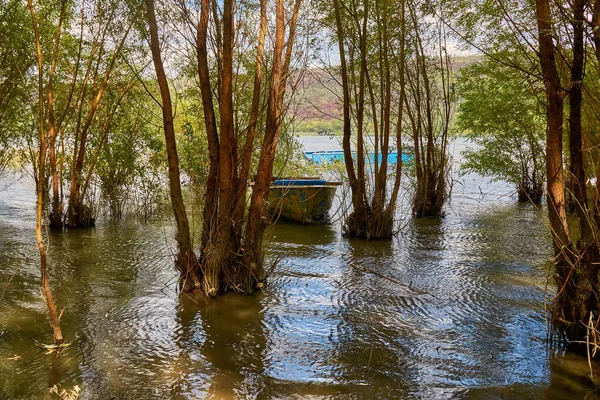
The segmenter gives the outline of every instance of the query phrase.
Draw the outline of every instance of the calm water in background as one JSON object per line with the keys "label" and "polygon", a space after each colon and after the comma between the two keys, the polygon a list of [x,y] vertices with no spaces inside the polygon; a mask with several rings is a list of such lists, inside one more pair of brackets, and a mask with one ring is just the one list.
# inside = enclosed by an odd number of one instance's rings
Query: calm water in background
{"label": "calm water in background", "polygon": [[[586,380],[587,360],[547,349],[544,301],[554,290],[546,287],[551,251],[549,232],[539,214],[531,205],[517,205],[511,186],[474,175],[457,176],[446,218],[407,222],[398,238],[390,242],[365,242],[341,238],[339,224],[304,226],[281,222],[268,231],[268,261],[279,260],[263,293],[253,296],[227,295],[207,303],[202,297],[178,296],[175,291],[176,274],[171,262],[174,248],[172,220],[156,219],[145,225],[129,218],[116,223],[101,219],[95,229],[51,234],[49,266],[58,306],[65,309],[61,326],[71,346],[57,359],[38,350],[30,339],[49,342],[52,334],[45,318],[45,305],[40,295],[34,231],[34,186],[27,177],[5,188],[16,176],[0,182],[0,399],[50,398],[49,389],[55,384],[67,389],[79,384],[84,399],[241,398],[310,398],[477,399],[512,398],[551,399],[596,398]],[[305,146],[320,146],[329,138],[308,138]]]}

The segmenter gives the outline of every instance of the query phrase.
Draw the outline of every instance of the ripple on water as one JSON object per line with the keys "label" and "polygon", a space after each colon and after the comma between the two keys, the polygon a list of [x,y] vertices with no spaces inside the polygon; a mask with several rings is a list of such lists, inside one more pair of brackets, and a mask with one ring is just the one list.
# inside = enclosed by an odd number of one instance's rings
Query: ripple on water
{"label": "ripple on water", "polygon": [[[21,398],[45,396],[53,384],[84,387],[83,398],[151,399],[156,398],[414,398],[542,398],[555,389],[572,397],[589,393],[576,381],[586,374],[584,361],[549,357],[545,347],[544,292],[547,270],[543,265],[551,253],[547,230],[534,209],[517,205],[506,194],[514,190],[509,184],[490,184],[486,178],[465,175],[454,188],[452,202],[444,219],[414,221],[392,242],[346,240],[341,237],[339,225],[304,226],[281,222],[268,231],[268,263],[279,260],[264,293],[246,297],[233,295],[207,302],[200,296],[178,296],[174,289],[176,274],[171,261],[174,247],[172,221],[155,220],[148,224],[126,219],[117,223],[99,222],[95,229],[52,234],[49,264],[59,307],[67,307],[62,321],[66,336],[74,343],[58,360],[40,354],[30,343],[31,337],[47,341],[49,337],[43,302],[38,293],[38,271],[34,258],[24,265],[0,306],[0,376],[0,397]],[[4,283],[34,243],[30,185],[15,186],[10,198],[0,191],[0,282]],[[16,354],[22,357],[18,362],[7,360]]]}

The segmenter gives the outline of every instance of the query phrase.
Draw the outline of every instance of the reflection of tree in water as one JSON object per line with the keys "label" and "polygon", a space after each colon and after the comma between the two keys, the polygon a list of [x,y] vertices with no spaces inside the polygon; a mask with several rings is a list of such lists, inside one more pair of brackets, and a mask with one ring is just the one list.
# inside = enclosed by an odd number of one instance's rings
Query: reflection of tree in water
{"label": "reflection of tree in water", "polygon": [[164,340],[168,335],[168,321],[171,317],[162,303],[172,301],[158,291],[166,279],[160,275],[164,272],[156,268],[163,256],[163,248],[155,244],[164,242],[164,232],[149,225],[143,228],[134,220],[124,220],[117,223],[107,222],[91,230],[78,230],[52,234],[52,262],[60,279],[61,294],[65,297],[58,300],[67,306],[63,319],[68,341],[74,343],[62,357],[73,357],[79,365],[78,379],[86,379],[85,392],[94,396],[112,396],[122,399],[143,397],[162,389],[163,382],[155,378],[164,364]]}
{"label": "reflection of tree in water", "polygon": [[[266,349],[266,340],[263,323],[263,312],[261,302],[262,295],[242,296],[235,294],[227,294],[215,300],[206,301],[197,296],[181,296],[177,318],[178,324],[176,342],[181,352],[189,354],[178,367],[180,375],[172,389],[172,395],[194,394],[198,396],[217,399],[226,398],[268,398],[268,389],[265,383],[264,361]],[[201,386],[202,394],[192,392],[199,387],[193,387],[196,383]]]}
{"label": "reflection of tree in water", "polygon": [[51,234],[51,261],[56,270],[55,275],[60,278],[61,294],[58,299],[59,304],[66,304],[66,311],[63,317],[63,323],[68,341],[73,341],[73,348],[68,349],[67,355],[76,355],[81,372],[76,375],[93,377],[92,383],[86,386],[86,392],[122,394],[128,392],[127,379],[132,377],[119,372],[126,357],[139,350],[133,343],[133,336],[128,323],[134,316],[129,306],[139,295],[140,285],[137,284],[140,260],[144,251],[139,241],[136,225],[125,222],[119,223],[107,223],[94,230],[77,230]]}

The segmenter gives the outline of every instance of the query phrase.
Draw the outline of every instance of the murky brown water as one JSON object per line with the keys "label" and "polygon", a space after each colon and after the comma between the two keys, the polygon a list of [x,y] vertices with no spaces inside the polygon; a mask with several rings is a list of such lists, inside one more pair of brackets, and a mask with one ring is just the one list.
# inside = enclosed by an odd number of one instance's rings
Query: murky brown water
{"label": "murky brown water", "polygon": [[51,332],[45,318],[45,305],[39,293],[34,232],[34,204],[32,183],[25,179],[2,191],[7,181],[0,182],[0,291],[7,287],[0,304],[0,399],[50,398],[49,388],[56,384],[67,389],[79,384],[84,399],[298,398],[483,399],[558,399],[597,398],[586,380],[587,360],[547,349],[544,310],[545,287],[551,248],[544,223],[532,206],[520,206],[508,196],[513,189],[504,184],[489,184],[482,177],[466,176],[454,185],[452,202],[445,219],[411,222],[393,242],[367,242],[342,239],[337,225],[303,226],[280,222],[269,233],[269,260],[280,259],[264,294],[248,297],[228,295],[212,302],[175,294],[176,274],[171,265],[173,226],[161,218],[144,225],[130,218],[117,223],[101,221],[95,229],[50,235],[50,267],[58,305],[65,308],[61,326],[72,345],[57,359],[38,350],[30,340],[50,341]]}

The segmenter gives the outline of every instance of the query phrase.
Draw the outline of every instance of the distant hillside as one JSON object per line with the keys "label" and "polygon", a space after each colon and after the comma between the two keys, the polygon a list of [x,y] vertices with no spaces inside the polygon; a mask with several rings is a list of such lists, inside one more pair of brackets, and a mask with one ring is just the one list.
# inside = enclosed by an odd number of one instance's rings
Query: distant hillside
{"label": "distant hillside", "polygon": [[[299,86],[295,101],[289,112],[295,115],[296,125],[296,132],[300,134],[340,134],[343,128],[341,102],[341,82],[339,76],[333,76],[324,69],[314,68],[306,72],[304,77]],[[453,73],[457,73],[461,69],[481,60],[481,56],[466,56],[462,57],[453,57],[451,61]]]}

